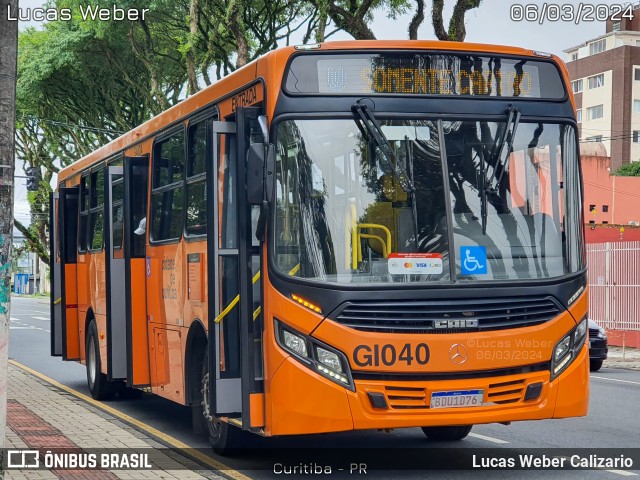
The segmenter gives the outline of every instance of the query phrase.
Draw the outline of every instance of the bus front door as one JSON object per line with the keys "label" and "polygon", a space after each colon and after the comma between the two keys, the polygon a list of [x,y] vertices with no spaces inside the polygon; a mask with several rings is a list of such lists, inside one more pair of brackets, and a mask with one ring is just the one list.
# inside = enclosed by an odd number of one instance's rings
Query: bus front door
{"label": "bus front door", "polygon": [[261,321],[260,298],[260,247],[252,232],[252,211],[247,201],[246,186],[246,153],[257,124],[259,109],[254,107],[237,108],[234,118],[213,122],[213,143],[214,161],[208,163],[207,190],[213,193],[213,208],[208,208],[208,225],[212,225],[207,244],[208,270],[209,274],[208,291],[209,372],[213,373],[209,391],[209,403],[212,413],[217,416],[226,416],[240,422],[244,430],[264,425],[261,416],[251,417],[251,404],[260,403],[251,397],[262,393]]}

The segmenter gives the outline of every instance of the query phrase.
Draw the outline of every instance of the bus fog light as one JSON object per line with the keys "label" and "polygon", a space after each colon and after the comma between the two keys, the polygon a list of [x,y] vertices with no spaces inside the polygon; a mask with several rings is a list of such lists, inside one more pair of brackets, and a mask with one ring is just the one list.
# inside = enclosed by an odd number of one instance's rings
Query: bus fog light
{"label": "bus fog light", "polygon": [[553,374],[556,374],[560,372],[568,363],[572,358],[573,354],[568,354],[570,355],[565,355],[565,357],[559,362],[555,365]]}
{"label": "bus fog light", "polygon": [[564,356],[569,352],[571,344],[571,335],[568,335],[558,343],[555,348],[554,353],[554,358],[556,362]]}
{"label": "bus fog light", "polygon": [[343,373],[342,366],[339,358],[337,354],[326,350],[320,347],[317,347],[316,350],[318,361],[328,367],[334,371],[338,373]]}
{"label": "bus fog light", "polygon": [[301,356],[308,357],[307,346],[306,341],[301,337],[290,332],[286,330],[283,330],[283,342],[287,348]]}
{"label": "bus fog light", "polygon": [[331,378],[339,381],[343,383],[348,385],[350,383],[347,377],[338,373],[335,372],[324,366],[320,364],[316,364],[316,366],[317,370],[323,373]]}

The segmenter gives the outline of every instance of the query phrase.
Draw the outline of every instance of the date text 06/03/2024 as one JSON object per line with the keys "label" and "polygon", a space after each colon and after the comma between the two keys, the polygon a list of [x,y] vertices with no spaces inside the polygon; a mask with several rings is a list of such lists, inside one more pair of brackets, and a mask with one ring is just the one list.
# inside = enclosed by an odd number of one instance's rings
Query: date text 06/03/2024
{"label": "date text 06/03/2024", "polygon": [[633,20],[634,16],[634,9],[632,4],[613,4],[609,5],[584,3],[573,4],[545,3],[540,5],[536,4],[513,4],[510,8],[510,17],[512,21],[519,22],[529,22],[541,24],[548,22],[569,22],[577,24],[584,22],[603,22],[609,20],[616,22],[620,22],[624,19]]}

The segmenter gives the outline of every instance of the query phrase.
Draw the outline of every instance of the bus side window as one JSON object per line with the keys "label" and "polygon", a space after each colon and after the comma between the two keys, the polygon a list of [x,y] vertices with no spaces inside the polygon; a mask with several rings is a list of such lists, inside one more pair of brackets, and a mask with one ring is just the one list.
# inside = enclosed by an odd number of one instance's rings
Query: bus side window
{"label": "bus side window", "polygon": [[179,132],[160,142],[155,145],[153,158],[152,201],[151,224],[150,228],[151,236],[151,241],[158,241],[177,240],[181,237],[183,228],[183,189],[184,167],[184,137],[183,132]]}
{"label": "bus side window", "polygon": [[103,246],[104,227],[103,229],[104,219],[104,168],[101,168],[91,173],[90,199],[89,220],[89,231],[88,248],[92,251],[101,251]]}
{"label": "bus side window", "polygon": [[207,140],[210,136],[207,133],[210,120],[208,119],[189,126],[188,141],[188,150],[186,192],[186,225],[185,229],[187,236],[207,235],[207,201],[206,178],[206,159],[211,156],[208,152],[211,147]]}
{"label": "bus side window", "polygon": [[85,253],[87,246],[87,230],[89,214],[89,175],[85,175],[81,177],[80,190],[80,212],[78,238],[78,251],[81,253]]}

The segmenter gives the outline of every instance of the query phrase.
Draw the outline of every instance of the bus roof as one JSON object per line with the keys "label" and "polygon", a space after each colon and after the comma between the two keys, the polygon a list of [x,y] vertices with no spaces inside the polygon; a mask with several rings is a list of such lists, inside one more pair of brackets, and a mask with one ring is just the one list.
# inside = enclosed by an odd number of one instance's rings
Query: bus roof
{"label": "bus roof", "polygon": [[[63,169],[58,173],[58,183],[130,147],[169,126],[204,106],[212,103],[234,90],[237,85],[245,84],[258,77],[258,65],[273,63],[272,80],[281,81],[288,58],[297,51],[311,51],[315,52],[347,50],[391,50],[418,49],[486,53],[494,53],[510,56],[526,56],[549,59],[555,62],[560,68],[565,85],[570,81],[564,62],[559,57],[518,47],[499,45],[460,42],[425,40],[353,40],[327,42],[317,45],[291,46],[283,47],[266,54],[175,105]],[[573,104],[573,96],[569,88],[570,97]]]}

